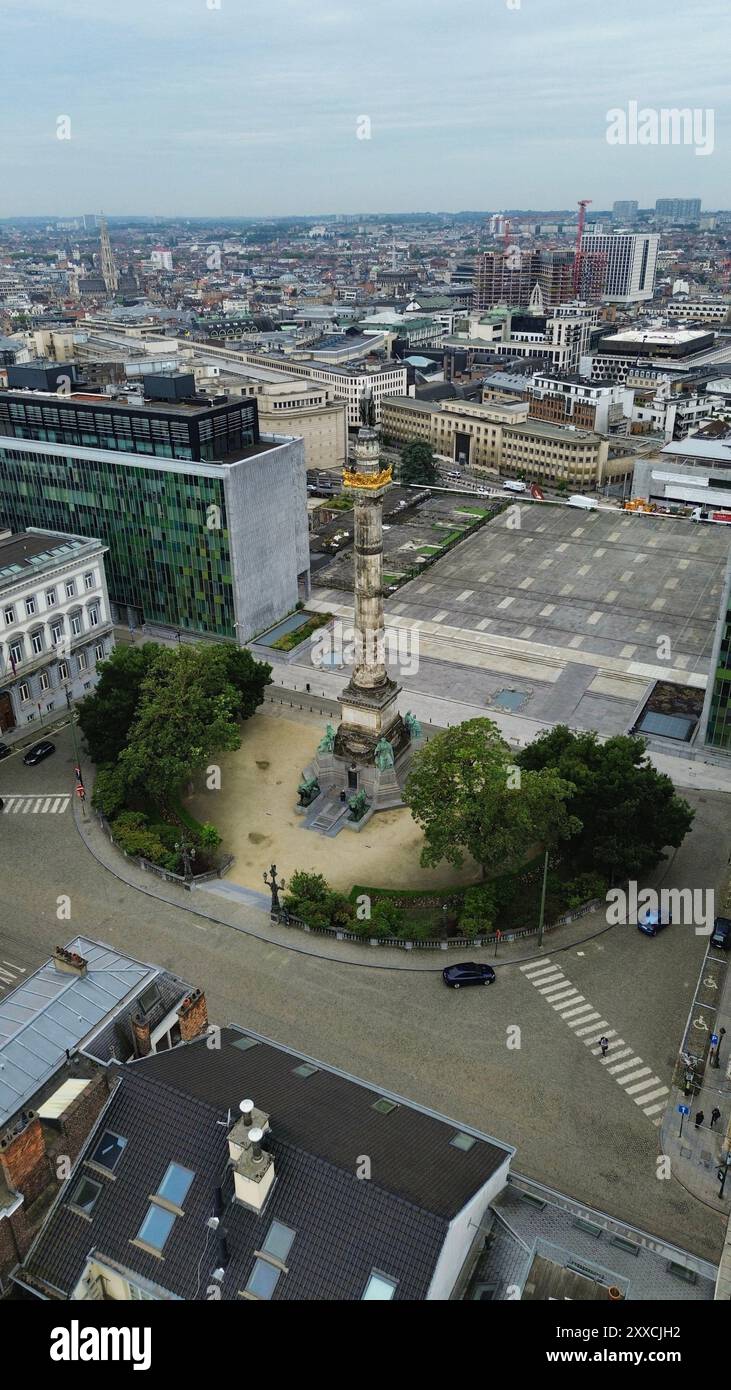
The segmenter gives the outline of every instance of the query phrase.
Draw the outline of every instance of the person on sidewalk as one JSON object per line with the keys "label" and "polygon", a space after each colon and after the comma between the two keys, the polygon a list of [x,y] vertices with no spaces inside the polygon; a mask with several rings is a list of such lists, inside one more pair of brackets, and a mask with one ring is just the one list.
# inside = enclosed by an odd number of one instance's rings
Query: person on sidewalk
{"label": "person on sidewalk", "polygon": [[711,1113],[710,1126],[713,1130],[714,1125],[721,1117],[721,1113],[719,1107],[714,1107]]}
{"label": "person on sidewalk", "polygon": [[704,1112],[700,1109],[695,1116],[695,1125],[696,1129],[700,1128],[704,1121]]}
{"label": "person on sidewalk", "polygon": [[609,1043],[608,1039],[603,1035],[599,1040],[599,1044],[603,1058],[607,1055]]}

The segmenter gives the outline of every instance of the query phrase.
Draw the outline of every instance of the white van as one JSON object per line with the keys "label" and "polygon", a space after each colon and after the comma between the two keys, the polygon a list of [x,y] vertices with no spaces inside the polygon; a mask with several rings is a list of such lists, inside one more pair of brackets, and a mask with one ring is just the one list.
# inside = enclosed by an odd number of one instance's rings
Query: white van
{"label": "white van", "polygon": [[520,480],[509,480],[503,481],[502,485],[503,489],[516,493],[523,493],[527,491],[527,486],[525,482]]}

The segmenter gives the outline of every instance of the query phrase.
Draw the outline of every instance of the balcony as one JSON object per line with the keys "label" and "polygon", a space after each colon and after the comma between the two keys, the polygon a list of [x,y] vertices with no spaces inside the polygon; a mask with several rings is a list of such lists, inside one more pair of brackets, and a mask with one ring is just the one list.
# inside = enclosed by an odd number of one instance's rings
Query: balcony
{"label": "balcony", "polygon": [[81,648],[101,640],[113,631],[113,624],[111,618],[70,638],[70,647],[66,647],[65,639],[55,645],[46,647],[39,653],[33,653],[22,661],[16,662],[14,671],[7,650],[7,644],[4,642],[5,653],[0,659],[0,681],[5,682],[27,678],[43,668],[72,656]]}

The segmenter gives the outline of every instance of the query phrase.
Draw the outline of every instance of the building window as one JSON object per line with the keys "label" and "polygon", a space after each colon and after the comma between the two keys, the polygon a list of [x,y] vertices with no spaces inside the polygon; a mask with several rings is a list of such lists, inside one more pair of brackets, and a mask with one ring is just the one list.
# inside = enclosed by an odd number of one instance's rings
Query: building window
{"label": "building window", "polygon": [[176,1219],[174,1214],[157,1205],[151,1205],[135,1239],[159,1252],[161,1252],[171,1231]]}
{"label": "building window", "polygon": [[12,625],[15,621],[15,612],[13,607],[9,607],[4,610],[4,617],[6,625]]}
{"label": "building window", "polygon": [[127,1139],[106,1130],[91,1156],[93,1162],[113,1172],[127,1144]]}
{"label": "building window", "polygon": [[73,636],[78,636],[81,632],[81,615],[77,613],[70,618],[71,628],[71,632]]}
{"label": "building window", "polygon": [[397,1285],[396,1281],[373,1269],[366,1286],[361,1300],[370,1301],[380,1300],[387,1301],[393,1298]]}
{"label": "building window", "polygon": [[53,645],[56,645],[61,640],[63,633],[63,624],[60,620],[56,620],[51,625],[51,636]]}
{"label": "building window", "polygon": [[97,644],[94,649],[96,661],[100,661],[104,659],[105,653],[104,644]]}
{"label": "building window", "polygon": [[263,1253],[266,1253],[285,1263],[296,1234],[294,1230],[275,1220],[273,1221],[261,1248]]}
{"label": "building window", "polygon": [[67,598],[70,598],[74,596],[76,592],[76,586],[74,580],[68,580],[65,585],[65,593]]}
{"label": "building window", "polygon": [[36,630],[31,636],[31,643],[33,654],[40,654],[44,648],[43,636],[41,630]]}
{"label": "building window", "polygon": [[99,621],[99,611],[97,606],[93,605],[88,609],[89,623],[91,627],[98,625]]}
{"label": "building window", "polygon": [[56,605],[57,597],[55,588],[47,591],[45,595],[47,607],[52,607]]}
{"label": "building window", "polygon": [[49,677],[47,672],[43,671],[40,675],[40,691],[44,692],[50,688],[50,682]]}
{"label": "building window", "polygon": [[102,1190],[102,1185],[84,1176],[78,1184],[71,1195],[70,1204],[90,1216]]}
{"label": "building window", "polygon": [[30,597],[25,600],[26,615],[31,616],[35,615],[36,609],[36,604],[35,597]]}
{"label": "building window", "polygon": [[156,1301],[153,1294],[140,1288],[134,1284],[131,1283],[127,1286],[129,1287],[130,1299],[132,1301],[144,1300],[151,1301]]}
{"label": "building window", "polygon": [[282,1273],[280,1269],[264,1260],[257,1259],[251,1274],[245,1287],[247,1292],[259,1299],[266,1300],[270,1299]]}
{"label": "building window", "polygon": [[24,702],[29,700],[31,693],[29,684],[25,682],[22,682],[19,687],[19,694],[20,700]]}
{"label": "building window", "polygon": [[69,680],[69,668],[66,661],[61,661],[58,668],[59,680],[64,681]]}
{"label": "building window", "polygon": [[23,660],[23,649],[22,644],[18,641],[14,641],[9,644],[9,652],[11,663],[16,665]]}
{"label": "building window", "polygon": [[90,572],[84,575],[84,582],[86,590],[92,590],[95,586],[95,581],[94,574]]}
{"label": "building window", "polygon": [[83,651],[78,653],[77,659],[78,665],[78,669],[80,672],[86,670],[88,664],[86,652]]}
{"label": "building window", "polygon": [[188,1170],[175,1162],[171,1162],[156,1195],[180,1209],[195,1176],[192,1171]]}

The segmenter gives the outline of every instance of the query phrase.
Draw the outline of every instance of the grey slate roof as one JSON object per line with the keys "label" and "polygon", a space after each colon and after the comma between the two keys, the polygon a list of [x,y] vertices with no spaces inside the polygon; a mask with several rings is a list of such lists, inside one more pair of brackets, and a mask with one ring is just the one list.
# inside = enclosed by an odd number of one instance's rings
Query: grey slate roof
{"label": "grey slate roof", "polygon": [[[263,1041],[243,1052],[232,1044],[244,1036],[239,1030],[224,1029],[220,1051],[202,1040],[120,1068],[120,1083],[85,1152],[91,1154],[101,1133],[108,1129],[128,1140],[111,1179],[81,1160],[26,1261],[28,1275],[70,1295],[91,1251],[129,1271],[131,1277],[156,1284],[183,1299],[205,1298],[212,1271],[219,1262],[216,1242],[206,1227],[220,1186],[229,1257],[221,1297],[233,1300],[245,1286],[272,1220],[280,1221],[297,1233],[273,1299],[359,1300],[373,1268],[397,1280],[396,1299],[419,1300],[426,1296],[451,1218],[511,1153],[482,1138],[467,1153],[450,1147],[451,1124],[404,1103],[386,1116],[371,1109],[378,1092],[324,1067],[305,1079],[292,1074],[299,1057]],[[274,1156],[275,1180],[262,1215],[232,1201],[233,1181],[228,1159],[227,1121],[237,1119],[239,1101],[249,1094],[271,1117],[265,1145]],[[163,1261],[131,1244],[171,1161],[193,1170],[195,1177],[163,1250]],[[89,1221],[67,1204],[82,1172],[94,1178],[103,1188]],[[354,1167],[359,1154],[371,1157],[372,1179],[359,1181]]]}
{"label": "grey slate roof", "polygon": [[[145,990],[139,990],[124,1008],[117,1014],[90,1040],[83,1047],[84,1054],[106,1064],[112,1060],[126,1061],[134,1054],[134,1036],[131,1022],[133,1015],[140,1011],[139,994]],[[191,991],[192,986],[167,971],[160,971],[152,980],[158,991],[158,1001],[144,1013],[152,1031]]]}
{"label": "grey slate roof", "polygon": [[68,943],[68,949],[82,956],[90,965],[84,977],[60,972],[50,959],[0,1001],[0,1126],[4,1125],[33,1095],[38,1088],[65,1060],[67,1050],[73,1052],[101,1021],[129,995],[154,979],[159,970],[123,955],[115,949],[79,936]]}

